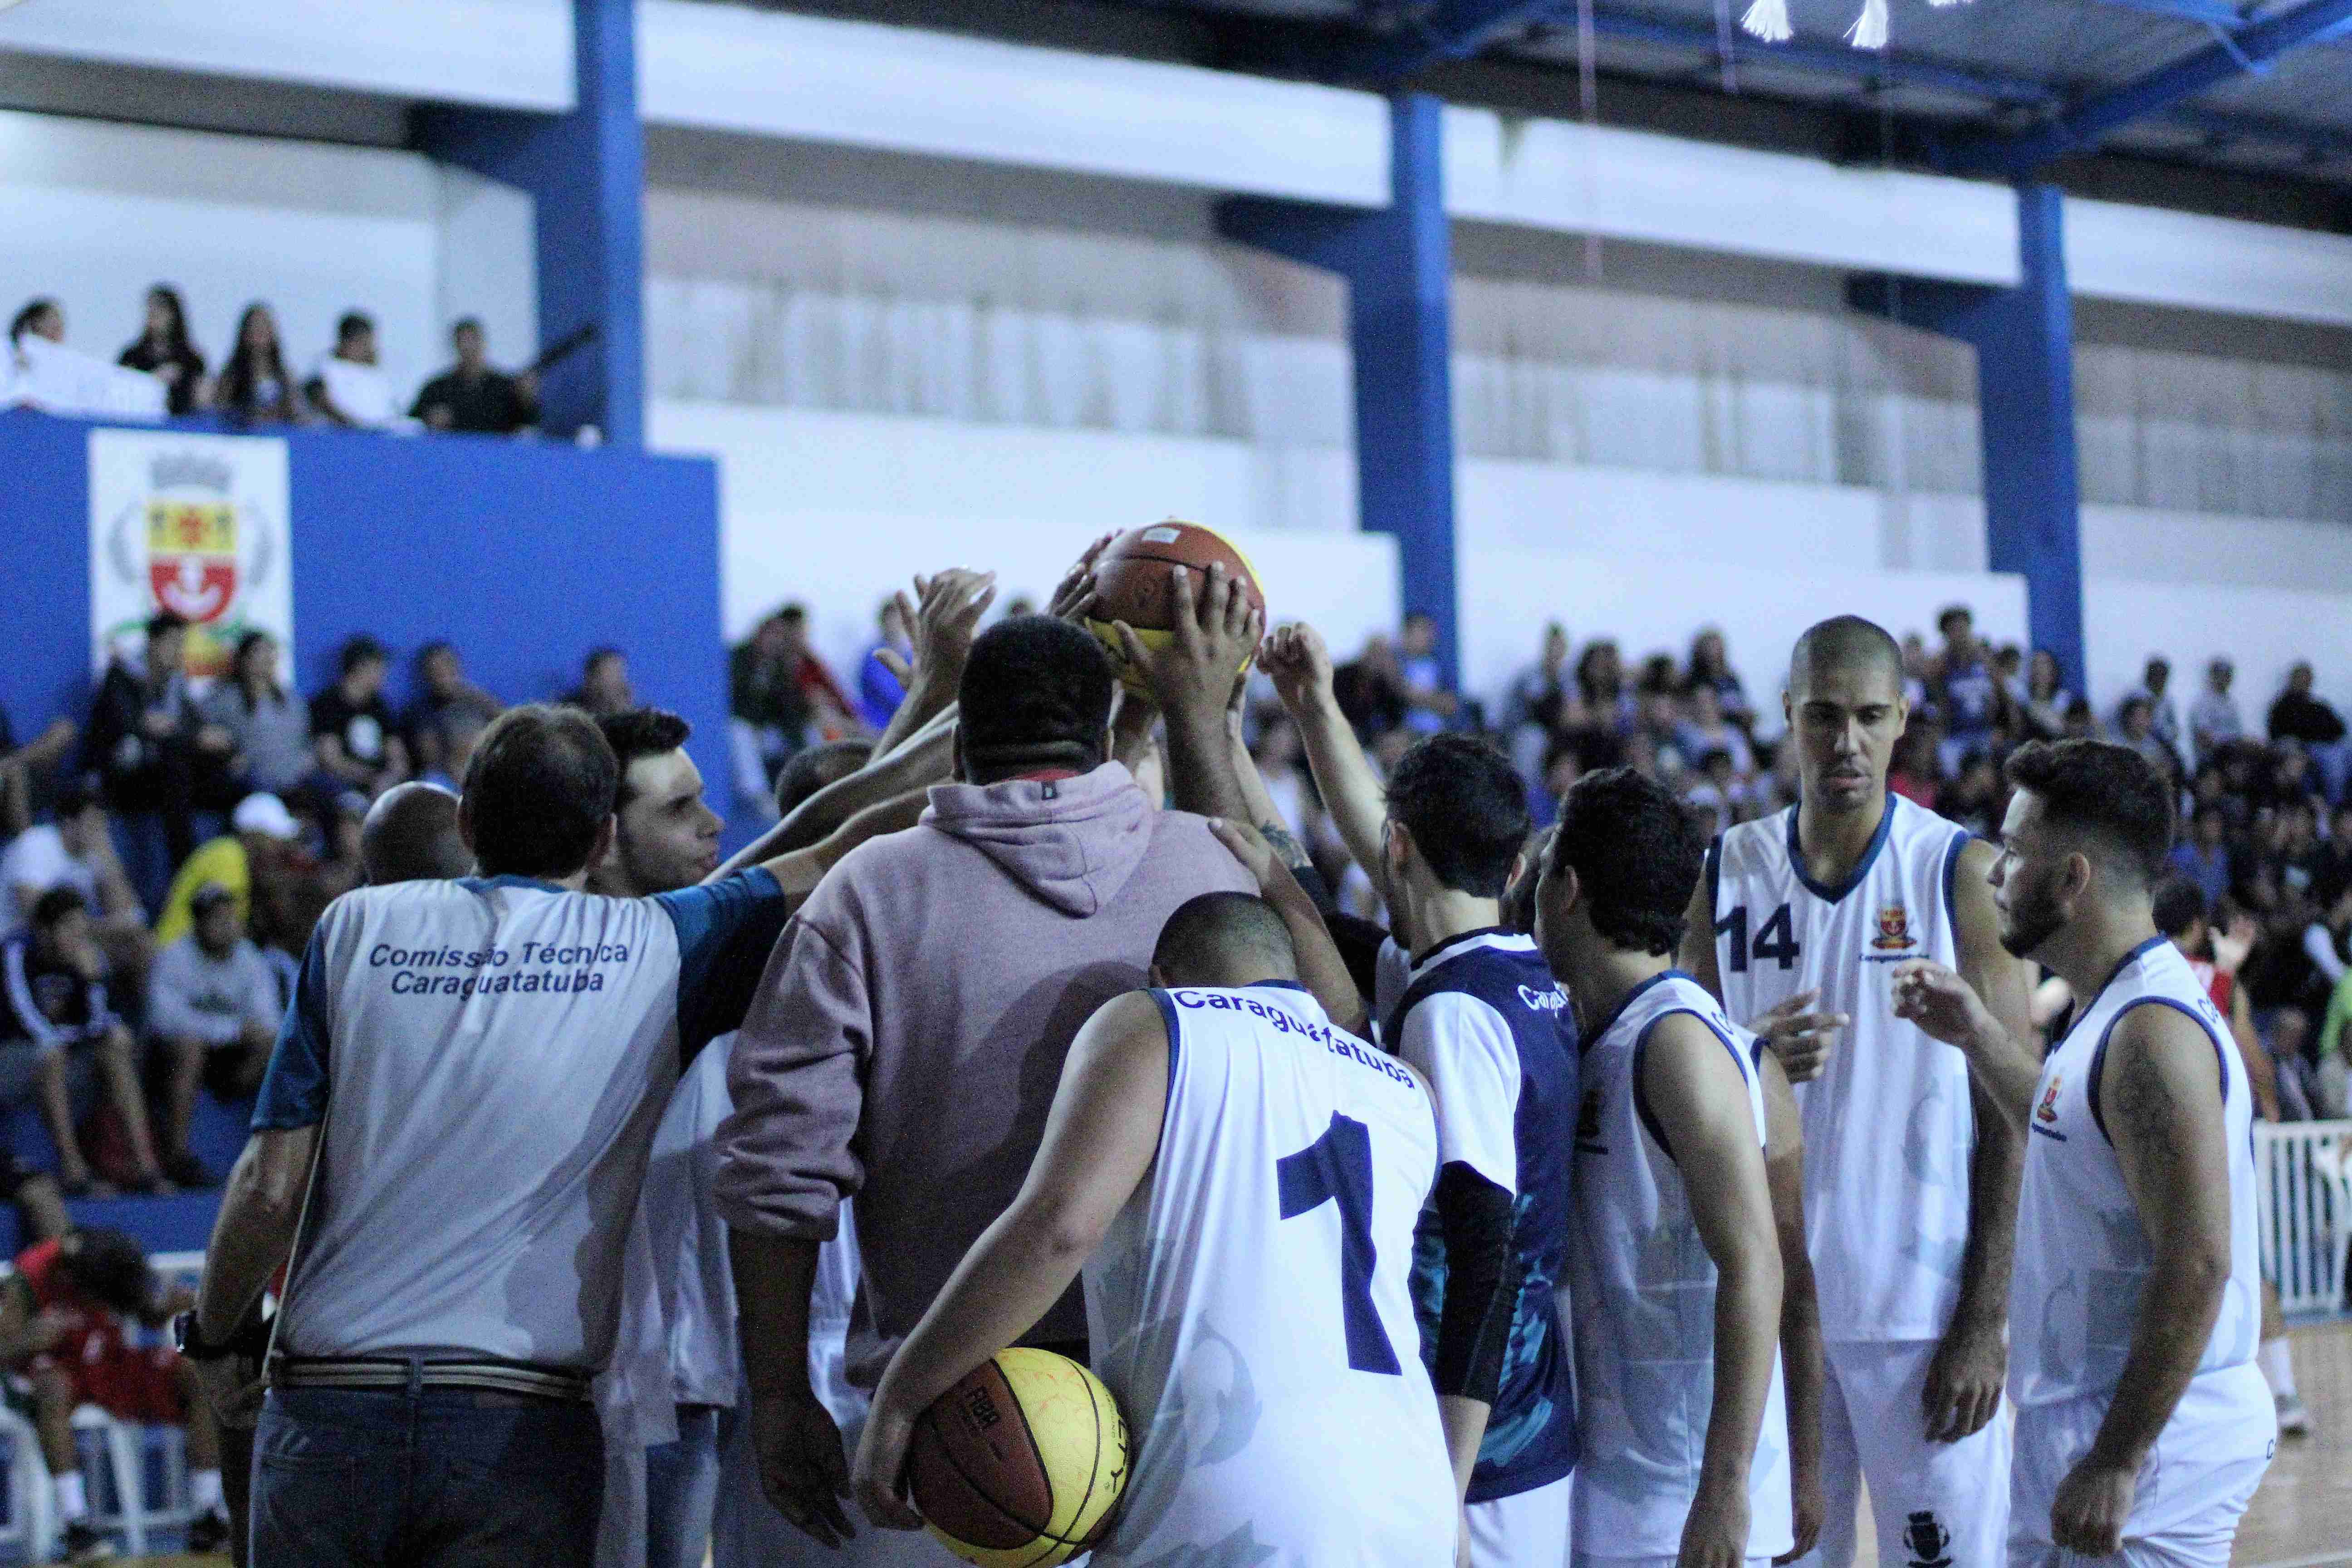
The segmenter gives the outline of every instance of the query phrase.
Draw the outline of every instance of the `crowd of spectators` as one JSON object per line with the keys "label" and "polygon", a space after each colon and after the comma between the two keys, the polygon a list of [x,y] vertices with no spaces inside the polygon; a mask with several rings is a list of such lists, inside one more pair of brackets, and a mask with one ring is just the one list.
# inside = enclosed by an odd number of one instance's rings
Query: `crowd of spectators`
{"label": "crowd of spectators", "polygon": [[[334,340],[298,374],[281,340],[275,312],[267,302],[254,301],[239,314],[216,371],[194,341],[177,289],[161,283],[147,290],[142,331],[113,360],[114,366],[160,383],[162,411],[176,417],[210,412],[238,426],[326,425],[362,428],[413,428],[512,436],[536,427],[540,415],[536,375],[528,371],[509,375],[489,364],[486,332],[478,320],[462,319],[451,329],[452,364],[427,380],[404,405],[381,363],[375,322],[364,311],[348,310],[338,321]],[[0,361],[0,407],[17,402],[44,407],[76,402],[73,377],[45,374],[45,360],[75,353],[67,347],[67,315],[55,299],[37,298],[22,306],[10,323],[6,358]],[[75,406],[56,406],[57,412],[98,412]]]}
{"label": "crowd of spectators", "polygon": [[[2178,785],[2182,832],[2173,858],[2181,883],[2197,896],[2208,959],[2240,976],[2260,1034],[2278,1062],[2282,1114],[2294,1118],[2352,1116],[2352,743],[2344,717],[2315,692],[2312,666],[2298,662],[2265,706],[2251,714],[2241,705],[2230,660],[2211,660],[2197,694],[2183,700],[2165,657],[2148,658],[2138,684],[2104,712],[2065,685],[2050,652],[1983,640],[1966,605],[1942,611],[1933,644],[1916,631],[1903,637],[1910,721],[1889,773],[1892,789],[1988,837],[1998,833],[2007,803],[2000,764],[2028,740],[2092,735],[2136,746]],[[1555,817],[1559,796],[1585,771],[1628,763],[1677,789],[1710,832],[1792,806],[1798,777],[1775,679],[1751,691],[1731,662],[1720,631],[1701,629],[1685,653],[1651,652],[1630,669],[1618,643],[1603,635],[1575,647],[1565,626],[1548,626],[1535,658],[1486,702],[1443,689],[1433,658],[1433,626],[1410,616],[1395,640],[1377,636],[1335,674],[1340,702],[1378,764],[1391,763],[1417,735],[1445,727],[1482,732],[1515,761],[1539,826]],[[1297,737],[1275,703],[1251,703],[1253,752],[1291,827],[1359,900],[1372,896],[1317,805]]]}

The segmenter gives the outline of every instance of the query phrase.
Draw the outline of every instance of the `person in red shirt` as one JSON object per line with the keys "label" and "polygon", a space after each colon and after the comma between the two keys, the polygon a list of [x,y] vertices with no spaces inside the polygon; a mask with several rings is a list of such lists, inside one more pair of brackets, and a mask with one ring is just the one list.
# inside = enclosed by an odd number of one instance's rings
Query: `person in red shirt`
{"label": "person in red shirt", "polygon": [[120,1231],[86,1227],[36,1245],[16,1257],[14,1276],[0,1284],[0,1360],[31,1384],[35,1421],[54,1486],[68,1563],[99,1562],[111,1552],[91,1521],[71,1420],[77,1407],[91,1404],[127,1422],[185,1426],[192,1500],[199,1514],[188,1530],[188,1549],[194,1553],[219,1551],[227,1541],[217,1432],[195,1385],[193,1368],[166,1345],[136,1346],[125,1330],[128,1319],[155,1329],[193,1300],[184,1289],[164,1296],[139,1244]]}

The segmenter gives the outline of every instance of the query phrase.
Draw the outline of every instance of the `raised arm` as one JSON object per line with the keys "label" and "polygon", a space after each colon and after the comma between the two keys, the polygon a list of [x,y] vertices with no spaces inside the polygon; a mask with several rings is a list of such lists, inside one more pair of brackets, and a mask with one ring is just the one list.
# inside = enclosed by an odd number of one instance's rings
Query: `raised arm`
{"label": "raised arm", "polygon": [[[2007,1364],[2005,1334],[2026,1137],[2021,1121],[2004,1116],[1992,1099],[1998,1090],[1971,1059],[1969,1076],[1976,1133],[1969,1166],[1970,1225],[1962,1257],[1959,1290],[1954,1314],[1924,1380],[1923,1415],[1929,1441],[1954,1442],[1971,1436],[1990,1421],[1999,1406]],[[2031,1040],[2029,982],[2022,963],[2007,952],[1999,941],[1999,916],[1987,875],[1995,849],[1980,839],[1964,847],[1956,868],[1953,896],[1959,973],[2009,1039]]]}
{"label": "raised arm", "polygon": [[1714,1323],[1714,1385],[1698,1486],[1683,1533],[1678,1568],[1740,1568],[1747,1559],[1750,1523],[1748,1484],[1778,1352],[1784,1288],[1780,1243],[1762,1147],[1735,1049],[1692,1014],[1670,1014],[1654,1025],[1643,1053],[1640,1082],[1681,1173],[1696,1227],[1717,1271]]}
{"label": "raised arm", "polygon": [[1263,632],[1263,615],[1220,563],[1213,563],[1201,580],[1181,565],[1171,570],[1174,626],[1167,646],[1150,649],[1125,622],[1114,623],[1127,666],[1141,672],[1164,719],[1170,789],[1178,807],[1204,816],[1244,819],[1248,811],[1233,767],[1226,734],[1225,712],[1234,685]]}
{"label": "raised arm", "polygon": [[1369,1009],[1314,901],[1265,836],[1236,821],[1212,817],[1210,828],[1258,882],[1261,895],[1279,913],[1291,937],[1301,979],[1337,1027],[1369,1039]]}
{"label": "raised arm", "polygon": [[2122,1526],[2131,1511],[2139,1470],[2193,1376],[2220,1312],[2231,1266],[2231,1200],[2221,1076],[2217,1073],[2216,1042],[2190,1016],[2170,1006],[2141,1005],[2125,1012],[2114,1028],[2097,1087],[2110,1139],[2154,1261],[2141,1289],[2138,1316],[2116,1394],[2089,1450],[2059,1485],[2051,1520],[2055,1544],[2087,1557],[2105,1557],[2118,1551]]}
{"label": "raised arm", "polygon": [[1108,1002],[1087,1021],[1072,1044],[1037,1153],[1013,1203],[976,1242],[895,1356],[878,1386],[854,1466],[855,1491],[869,1520],[887,1528],[919,1529],[921,1520],[900,1495],[901,1477],[917,1417],[955,1382],[1029,1331],[1064,1294],[1112,1222],[1152,1167],[1166,1107],[1170,1044],[1159,1008],[1147,993],[1130,993]]}
{"label": "raised arm", "polygon": [[1263,647],[1259,658],[1298,730],[1318,788],[1349,852],[1378,886],[1383,882],[1382,832],[1386,815],[1385,792],[1334,694],[1332,665],[1324,641],[1311,626],[1297,623],[1279,627]]}
{"label": "raised arm", "polygon": [[902,590],[894,598],[911,641],[911,668],[897,664],[895,655],[886,648],[882,656],[904,686],[905,698],[877,742],[873,754],[877,763],[949,709],[957,700],[962,672],[980,618],[995,597],[994,574],[955,568],[927,578],[918,574],[913,580],[913,598]]}

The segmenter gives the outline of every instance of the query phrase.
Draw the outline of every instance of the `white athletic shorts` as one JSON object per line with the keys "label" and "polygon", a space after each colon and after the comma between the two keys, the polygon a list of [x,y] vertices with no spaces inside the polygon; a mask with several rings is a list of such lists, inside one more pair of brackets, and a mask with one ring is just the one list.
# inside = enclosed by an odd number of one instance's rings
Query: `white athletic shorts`
{"label": "white athletic shorts", "polygon": [[[828,1549],[787,1521],[765,1499],[751,1447],[748,1400],[722,1417],[720,1431],[720,1481],[713,1525],[712,1561],[714,1568],[859,1568],[866,1564],[933,1568],[958,1568],[961,1562],[927,1534],[881,1531],[868,1523],[854,1500],[844,1500],[843,1508],[858,1532],[843,1549]],[[869,1401],[866,1394],[848,1384],[844,1374],[845,1325],[813,1329],[810,1363],[814,1387],[841,1429],[845,1458],[854,1458]]]}
{"label": "white athletic shorts", "polygon": [[[1677,1556],[1613,1557],[1573,1552],[1570,1558],[1570,1568],[1676,1568]],[[1768,1556],[1748,1558],[1747,1568],[1769,1568],[1772,1560]]]}
{"label": "white athletic shorts", "polygon": [[1564,1568],[1569,1556],[1573,1475],[1550,1484],[1506,1498],[1465,1506],[1472,1568]]}
{"label": "white athletic shorts", "polygon": [[2140,1568],[2227,1568],[2237,1527],[2276,1449],[2274,1403],[2257,1366],[2249,1364],[2195,1378],[2141,1469],[2120,1552],[2096,1560],[2058,1549],[2051,1540],[2051,1512],[2060,1483],[2091,1447],[2109,1401],[2105,1396],[2078,1399],[2018,1412],[2009,1561],[2011,1568],[2058,1568],[2095,1562]]}
{"label": "white athletic shorts", "polygon": [[1957,1443],[1932,1443],[1926,1438],[1925,1381],[1937,1341],[1880,1342],[1845,1342],[1825,1343],[1822,1418],[1823,1522],[1815,1550],[1798,1561],[1798,1568],[1850,1568],[1854,1562],[1861,1483],[1867,1480],[1882,1568],[1989,1568],[1999,1562],[2008,1531],[2011,1423],[2006,1399],[1984,1429]]}

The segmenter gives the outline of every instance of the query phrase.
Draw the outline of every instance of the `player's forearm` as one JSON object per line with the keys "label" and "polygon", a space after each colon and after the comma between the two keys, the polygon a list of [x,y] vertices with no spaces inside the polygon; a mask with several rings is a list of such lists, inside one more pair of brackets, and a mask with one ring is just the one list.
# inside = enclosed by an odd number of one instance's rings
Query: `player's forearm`
{"label": "player's forearm", "polygon": [[1492,1405],[1463,1395],[1441,1394],[1437,1401],[1455,1485],[1457,1503],[1465,1500],[1491,1412]]}
{"label": "player's forearm", "polygon": [[1318,790],[1349,852],[1377,883],[1381,880],[1381,837],[1385,813],[1384,790],[1335,698],[1328,689],[1305,700],[1293,713]]}
{"label": "player's forearm", "polygon": [[1701,1466],[1700,1488],[1724,1493],[1745,1492],[1759,1436],[1780,1340],[1784,1280],[1777,1246],[1769,1238],[1742,1245],[1730,1258],[1718,1260],[1714,1345],[1714,1389]]}
{"label": "player's forearm", "polygon": [[1248,804],[1235,773],[1223,709],[1202,713],[1178,708],[1166,711],[1166,738],[1171,790],[1176,807],[1203,816],[1249,820]]}
{"label": "player's forearm", "polygon": [[1301,980],[1336,1026],[1349,1033],[1369,1037],[1369,1009],[1313,900],[1284,864],[1276,863],[1274,875],[1261,881],[1261,892],[1280,916],[1291,938]]}
{"label": "player's forearm", "polygon": [[1780,1248],[1784,1284],[1779,1334],[1792,1473],[1798,1477],[1818,1477],[1822,1459],[1822,1417],[1825,1362],[1814,1277],[1801,1230],[1792,1237],[1783,1234]]}
{"label": "player's forearm", "polygon": [[877,740],[871,756],[875,763],[887,758],[902,746],[919,739],[943,718],[952,721],[952,712],[957,705],[958,690],[926,679],[919,669],[913,683]]}
{"label": "player's forearm", "polygon": [[732,856],[705,880],[715,880],[793,852],[818,846],[864,810],[948,778],[952,765],[952,726],[944,726],[904,748],[887,761],[877,763],[822,788],[751,845]]}
{"label": "player's forearm", "polygon": [[1981,1090],[1976,1103],[2009,1130],[2019,1143],[2026,1134],[2028,1118],[2041,1073],[2041,1063],[2000,1021],[1987,1015],[1958,1046],[1970,1066],[1972,1086]]}
{"label": "player's forearm", "polygon": [[2216,1241],[2184,1237],[2165,1238],[2156,1250],[2158,1262],[2143,1284],[2140,1311],[2115,1396],[2092,1447],[2091,1458],[2117,1469],[2136,1469],[2152,1448],[2194,1375],[2217,1320],[2230,1269],[2226,1237]]}
{"label": "player's forearm", "polygon": [[730,1271],[737,1298],[739,1331],[746,1382],[755,1400],[810,1393],[808,1310],[818,1261],[819,1242],[785,1237],[730,1226],[729,1235]]}
{"label": "player's forearm", "polygon": [[1964,1250],[1954,1327],[1998,1334],[2007,1321],[2027,1133],[1990,1105],[1990,1091],[1971,1074],[1971,1097],[1976,1108],[1977,1131],[1970,1168],[1970,1226]]}
{"label": "player's forearm", "polygon": [[1075,1226],[1044,1206],[1016,1201],[973,1246],[897,1354],[877,1390],[876,1401],[916,1412],[927,1407],[960,1378],[1030,1331],[1068,1289],[1099,1237],[1090,1226]]}
{"label": "player's forearm", "polygon": [[[224,1343],[291,1250],[307,1186],[309,1160],[286,1158],[315,1147],[316,1127],[295,1133],[265,1133],[248,1141],[230,1175],[207,1250],[197,1299],[198,1331],[208,1343]],[[280,1147],[277,1140],[294,1140],[297,1146]],[[299,1180],[291,1167],[300,1164]]]}

